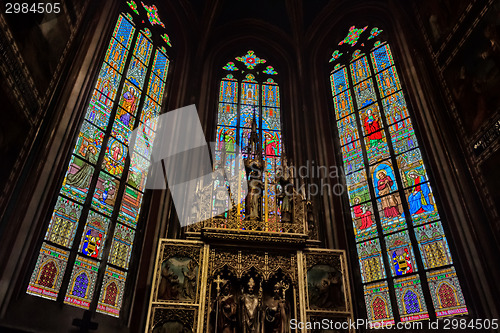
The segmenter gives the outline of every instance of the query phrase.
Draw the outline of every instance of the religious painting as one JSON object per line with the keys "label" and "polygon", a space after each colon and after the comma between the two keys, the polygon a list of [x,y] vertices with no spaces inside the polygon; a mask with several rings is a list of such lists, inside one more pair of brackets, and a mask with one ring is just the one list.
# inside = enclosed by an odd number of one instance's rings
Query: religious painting
{"label": "religious painting", "polygon": [[414,253],[413,250],[408,233],[408,231],[403,231],[385,237],[387,252],[388,259],[390,263],[392,274],[394,276],[400,276],[413,273],[417,271]]}
{"label": "religious painting", "polygon": [[381,224],[384,234],[399,230],[405,229],[407,226],[404,212],[400,195],[396,192],[377,199],[377,203],[380,219]]}
{"label": "religious painting", "polygon": [[377,238],[361,243],[357,243],[357,251],[360,265],[361,275],[363,283],[365,283],[383,279],[386,277],[382,255],[379,238]]}
{"label": "religious painting", "polygon": [[427,282],[428,282],[434,307],[436,311],[436,317],[439,318],[468,314],[468,311],[458,279],[456,271],[454,267],[447,268],[435,271],[427,272]]}
{"label": "religious painting", "polygon": [[74,154],[75,154],[89,162],[94,165],[97,161],[98,156],[100,152],[104,136],[104,133],[98,129],[98,128],[86,121],[84,121],[80,130],[74,150]]}
{"label": "religious painting", "polygon": [[381,117],[379,108],[377,104],[374,104],[370,106],[359,111],[359,115],[362,126],[363,131],[363,135],[368,136],[370,142],[373,140],[378,140],[382,138],[380,133],[375,133],[383,128],[382,118]]}
{"label": "religious painting", "polygon": [[217,135],[216,140],[217,150],[221,151],[234,152],[236,147],[236,140],[235,136],[236,128],[219,126],[217,128]]}
{"label": "religious painting", "polygon": [[455,25],[459,23],[459,18],[467,12],[474,2],[469,0],[434,0],[419,3],[417,7],[420,13],[421,18],[428,37],[435,51],[439,50],[442,46],[443,43],[452,31]]}
{"label": "religious painting", "polygon": [[309,250],[304,253],[305,265],[305,278],[307,309],[312,310],[319,310],[327,312],[344,311],[349,311],[347,299],[349,297],[349,289],[346,284],[344,266],[345,268],[345,255],[342,251],[334,252],[329,251],[325,252],[318,250]]}
{"label": "religious painting", "polygon": [[125,81],[119,104],[122,109],[129,114],[135,117],[137,111],[137,107],[139,103],[140,90],[131,83],[129,81]]}
{"label": "religious painting", "polygon": [[112,175],[117,177],[121,177],[124,167],[126,158],[128,154],[128,150],[127,147],[113,137],[110,137],[107,145],[102,167],[106,171]]}
{"label": "religious painting", "polygon": [[364,298],[368,316],[368,320],[370,327],[381,327],[381,325],[392,325],[395,323],[393,311],[391,303],[387,281],[380,281],[382,282],[373,283],[368,285],[364,285]]}
{"label": "religious painting", "polygon": [[264,131],[266,130],[262,131],[263,139],[263,147],[262,147],[265,155],[268,156],[280,156],[281,154],[280,149],[281,151],[281,132],[277,131]]}
{"label": "religious painting", "polygon": [[397,156],[397,161],[401,176],[404,187],[408,187],[422,183],[428,180],[427,174],[425,169],[421,154],[420,149],[415,149]]}
{"label": "religious painting", "polygon": [[[500,50],[498,46],[500,42],[500,24],[497,17],[500,13],[500,3],[496,0],[460,49],[449,65],[444,71],[444,76],[455,102],[455,106],[464,129],[468,136],[473,136],[481,126],[489,122],[494,114],[498,113],[500,105],[500,95],[497,88],[500,84]],[[453,4],[450,0],[449,7]]]}
{"label": "religious painting", "polygon": [[[259,108],[260,107],[256,106],[243,105],[240,109],[240,127],[245,127],[243,128],[251,129],[254,117],[258,129],[260,126],[260,119]],[[250,133],[250,130],[246,132]]]}
{"label": "religious painting", "polygon": [[399,278],[394,280],[394,287],[396,295],[397,304],[402,323],[403,322],[410,322],[414,321],[425,320],[429,318],[429,315],[427,311],[427,307],[424,299],[421,285],[420,276],[415,275]]}
{"label": "religious painting", "polygon": [[118,108],[116,112],[115,119],[113,123],[111,134],[112,136],[128,146],[130,138],[134,125],[135,121],[135,117],[129,113],[124,110],[125,109]]}
{"label": "religious painting", "polygon": [[166,260],[161,263],[161,279],[158,288],[157,300],[173,300],[190,302],[194,302],[196,298],[198,283],[199,266],[196,261],[188,257],[179,257],[175,256]]}

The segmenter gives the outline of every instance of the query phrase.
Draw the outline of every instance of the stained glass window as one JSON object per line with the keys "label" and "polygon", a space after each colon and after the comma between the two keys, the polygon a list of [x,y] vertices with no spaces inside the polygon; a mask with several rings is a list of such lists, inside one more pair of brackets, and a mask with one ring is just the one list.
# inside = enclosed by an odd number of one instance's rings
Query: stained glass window
{"label": "stained glass window", "polygon": [[[234,158],[235,146],[239,147],[244,157],[248,149],[248,142],[252,127],[254,121],[260,139],[265,168],[263,177],[264,191],[263,195],[264,199],[262,210],[265,221],[269,226],[269,231],[273,228],[272,223],[278,222],[279,206],[277,194],[279,185],[273,184],[271,180],[277,169],[281,164],[282,145],[280,88],[275,79],[279,72],[272,66],[265,66],[266,60],[257,56],[254,51],[250,50],[243,56],[235,57],[236,63],[230,62],[223,67],[227,72],[220,84],[216,142],[217,149],[216,160],[222,163],[222,155],[227,160]],[[213,206],[227,206],[228,202],[223,202],[214,195]],[[244,219],[244,205],[237,205],[238,213]],[[240,197],[237,202],[241,202],[245,193],[238,191]],[[237,66],[241,71],[234,71]]]}
{"label": "stained glass window", "polygon": [[[364,286],[367,317],[371,324],[398,321],[412,321],[468,313],[456,273],[443,226],[445,222],[438,210],[436,194],[429,179],[405,95],[404,88],[389,44],[384,41],[383,31],[376,27],[361,27],[352,26],[345,37],[335,47],[330,61],[331,65],[330,81],[333,100],[333,110],[345,174],[345,179],[362,281]],[[433,304],[426,304],[425,294],[430,295]]]}
{"label": "stained glass window", "polygon": [[[62,299],[59,294],[64,293],[64,303],[88,310],[94,298],[98,298],[96,311],[119,318],[137,228],[143,227],[139,224],[139,215],[144,194],[150,155],[155,136],[156,124],[163,98],[168,68],[170,62],[162,42],[157,45],[152,41],[153,32],[163,34],[162,38],[166,45],[171,46],[169,37],[165,42],[164,24],[160,19],[156,7],[145,4],[140,8],[132,0],[129,4],[131,10],[143,18],[138,18],[141,29],[130,14],[120,14],[95,83],[95,88],[83,113],[84,117],[67,168],[30,281],[27,293],[54,300]],[[136,127],[140,133],[133,150],[129,150],[129,137]],[[63,285],[65,275],[68,282]],[[77,258],[69,262],[70,257]]]}

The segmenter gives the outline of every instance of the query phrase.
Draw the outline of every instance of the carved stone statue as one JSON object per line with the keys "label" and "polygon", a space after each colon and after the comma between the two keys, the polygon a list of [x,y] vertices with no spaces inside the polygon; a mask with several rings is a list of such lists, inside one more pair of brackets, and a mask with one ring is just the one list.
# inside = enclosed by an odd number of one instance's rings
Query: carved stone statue
{"label": "carved stone statue", "polygon": [[250,278],[248,282],[246,288],[246,292],[243,288],[242,294],[240,298],[240,315],[241,333],[262,333],[262,304],[261,300],[262,296],[262,290],[261,286],[257,292],[256,284],[253,278]]}
{"label": "carved stone statue", "polygon": [[286,159],[283,159],[283,168],[277,175],[276,180],[280,187],[280,191],[277,196],[278,200],[280,201],[281,221],[284,222],[292,222],[293,197],[294,193],[293,184],[291,181],[289,170]]}
{"label": "carved stone statue", "polygon": [[289,285],[279,281],[274,287],[273,292],[273,296],[266,300],[265,304],[264,319],[264,333],[290,333],[290,317],[291,319],[290,307],[285,296],[286,291],[289,287]]}

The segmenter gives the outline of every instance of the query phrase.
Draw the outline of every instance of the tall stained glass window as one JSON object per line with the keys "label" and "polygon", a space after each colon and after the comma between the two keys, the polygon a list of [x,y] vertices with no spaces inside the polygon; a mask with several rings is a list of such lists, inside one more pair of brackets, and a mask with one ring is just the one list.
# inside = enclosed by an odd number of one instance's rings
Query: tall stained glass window
{"label": "tall stained glass window", "polygon": [[[62,185],[60,189],[28,288],[26,293],[86,309],[91,307],[98,312],[119,317],[136,231],[140,226],[138,221],[145,188],[149,160],[167,76],[170,61],[165,46],[170,44],[165,28],[158,15],[156,7],[143,4],[140,8],[134,1],[127,1],[132,12],[119,15],[95,84],[95,89],[90,97]],[[129,150],[129,136],[136,127],[141,134],[133,149]]]}
{"label": "tall stained glass window", "polygon": [[358,28],[353,26],[334,51],[330,62],[333,68],[330,78],[334,109],[343,165],[345,170],[348,199],[364,292],[368,320],[375,325],[394,323],[396,318],[403,322],[457,315],[468,313],[443,228],[444,221],[436,205],[437,194],[433,191],[412,123],[411,114],[389,44],[383,41],[382,29],[366,27]]}
{"label": "tall stained glass window", "polygon": [[[222,163],[222,157],[229,161],[235,158],[235,147],[239,147],[243,157],[248,150],[248,144],[253,122],[254,122],[262,145],[262,150],[265,168],[263,178],[264,189],[263,216],[269,231],[273,231],[273,223],[279,222],[279,209],[276,184],[271,183],[275,173],[281,164],[282,144],[280,109],[280,95],[279,86],[274,79],[279,73],[271,66],[267,65],[266,60],[258,57],[253,50],[249,50],[245,55],[236,57],[234,62],[228,62],[223,68],[227,75],[221,80],[219,95],[216,141],[216,163]],[[245,216],[244,205],[237,205],[238,213],[243,219]],[[214,197],[214,206],[228,203],[220,203],[215,192]],[[239,196],[245,195],[242,191],[238,191]],[[237,202],[241,202],[242,198],[238,198]]]}

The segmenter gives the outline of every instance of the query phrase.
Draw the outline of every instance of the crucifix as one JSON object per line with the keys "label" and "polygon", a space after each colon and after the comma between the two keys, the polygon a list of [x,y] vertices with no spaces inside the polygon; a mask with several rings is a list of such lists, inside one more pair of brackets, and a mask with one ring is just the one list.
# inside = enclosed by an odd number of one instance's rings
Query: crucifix
{"label": "crucifix", "polygon": [[91,312],[88,310],[86,310],[83,315],[83,318],[81,319],[76,318],[72,320],[72,325],[80,328],[79,332],[84,333],[88,333],[89,331],[93,331],[97,330],[98,326],[98,323],[94,322],[91,321]]}
{"label": "crucifix", "polygon": [[225,280],[220,278],[220,273],[214,281],[216,284],[217,295],[216,302],[216,309],[215,328],[215,332],[219,331],[218,330],[218,320],[219,304],[220,288],[220,284],[224,282],[225,282]]}

